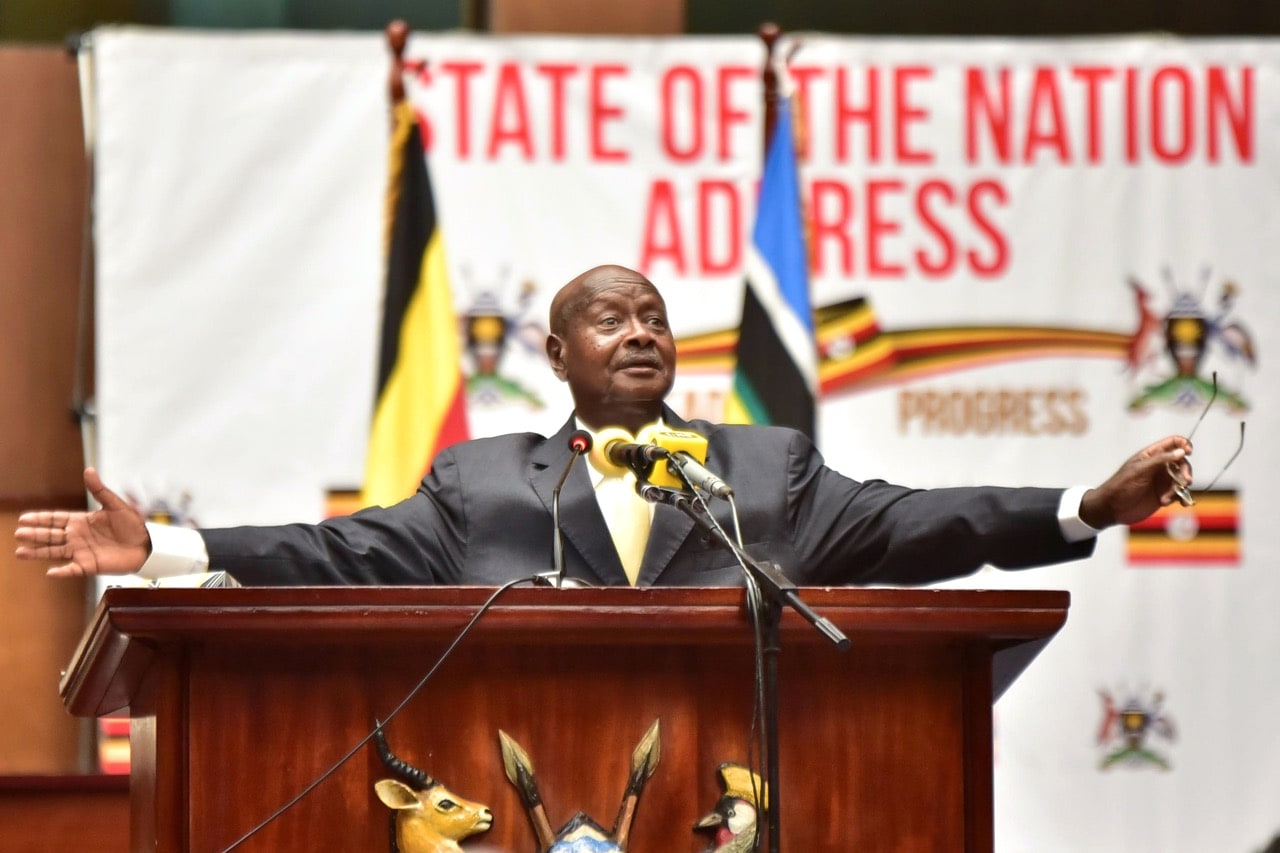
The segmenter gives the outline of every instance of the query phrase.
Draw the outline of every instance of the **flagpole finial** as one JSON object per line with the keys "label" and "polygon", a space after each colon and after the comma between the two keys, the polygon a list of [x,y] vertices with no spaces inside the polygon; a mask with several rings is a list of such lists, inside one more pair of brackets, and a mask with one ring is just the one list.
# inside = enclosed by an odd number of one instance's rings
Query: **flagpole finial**
{"label": "flagpole finial", "polygon": [[403,77],[405,68],[404,63],[404,52],[410,32],[410,28],[407,22],[402,19],[395,19],[386,25],[385,32],[388,46],[392,55],[392,60],[389,79],[389,94],[390,102],[393,106],[403,101],[406,97]]}
{"label": "flagpole finial", "polygon": [[778,77],[774,61],[775,46],[782,34],[780,27],[774,22],[765,22],[760,25],[757,31],[758,36],[764,44],[766,52],[762,68],[763,100],[764,111],[762,151],[766,151],[776,122],[778,94]]}
{"label": "flagpole finial", "polygon": [[757,33],[768,49],[772,51],[773,45],[781,35],[781,28],[774,22],[768,21],[760,24],[758,28]]}

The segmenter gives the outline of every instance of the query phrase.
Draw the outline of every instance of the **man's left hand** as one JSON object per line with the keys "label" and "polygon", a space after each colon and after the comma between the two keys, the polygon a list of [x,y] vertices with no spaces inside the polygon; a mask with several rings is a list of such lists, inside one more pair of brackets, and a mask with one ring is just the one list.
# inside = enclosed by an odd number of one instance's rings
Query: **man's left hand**
{"label": "man's left hand", "polygon": [[1134,524],[1148,517],[1162,507],[1176,501],[1175,484],[1170,469],[1186,484],[1191,483],[1191,469],[1187,459],[1192,450],[1189,440],[1181,436],[1169,436],[1148,446],[1131,457],[1103,484],[1087,492],[1081,502],[1080,517],[1086,524],[1099,529],[1118,524]]}

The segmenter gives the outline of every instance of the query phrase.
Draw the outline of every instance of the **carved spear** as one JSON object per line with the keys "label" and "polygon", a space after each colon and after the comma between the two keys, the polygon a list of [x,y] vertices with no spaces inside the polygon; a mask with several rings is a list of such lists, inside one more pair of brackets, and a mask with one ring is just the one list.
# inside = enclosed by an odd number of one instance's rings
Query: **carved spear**
{"label": "carved spear", "polygon": [[500,729],[499,736],[504,768],[507,777],[516,788],[533,824],[541,852],[548,850],[554,841],[555,836],[548,819],[538,788],[531,759],[517,742]]}
{"label": "carved spear", "polygon": [[627,850],[629,834],[639,797],[646,783],[655,770],[660,758],[660,721],[655,719],[633,751],[630,774],[622,803],[614,827],[613,838],[615,842],[623,851]]}

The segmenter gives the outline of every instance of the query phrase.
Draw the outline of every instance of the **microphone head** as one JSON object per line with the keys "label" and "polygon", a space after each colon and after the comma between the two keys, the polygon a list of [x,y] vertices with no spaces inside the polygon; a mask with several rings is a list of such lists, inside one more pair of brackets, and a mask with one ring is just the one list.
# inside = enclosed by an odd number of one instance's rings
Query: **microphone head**
{"label": "microphone head", "polygon": [[589,447],[588,457],[590,461],[597,470],[607,475],[621,475],[626,473],[628,469],[624,466],[616,463],[609,457],[608,452],[610,445],[621,443],[632,443],[632,437],[630,433],[619,427],[608,427],[599,431],[595,434],[593,443]]}
{"label": "microphone head", "polygon": [[583,430],[576,430],[569,436],[568,446],[571,451],[579,454],[586,453],[592,449],[593,441],[591,434]]}
{"label": "microphone head", "polygon": [[[705,463],[708,443],[704,436],[693,432],[653,427],[645,427],[636,438],[638,443],[653,444],[672,454],[684,452],[700,463]],[[671,470],[668,463],[664,460],[655,465],[648,481],[657,486],[679,490],[687,488],[676,472]]]}

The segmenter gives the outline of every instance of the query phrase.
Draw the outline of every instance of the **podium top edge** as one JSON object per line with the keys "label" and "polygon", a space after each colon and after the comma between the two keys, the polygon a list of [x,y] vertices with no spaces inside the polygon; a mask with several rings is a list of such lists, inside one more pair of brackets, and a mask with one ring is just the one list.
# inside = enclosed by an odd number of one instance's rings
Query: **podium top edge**
{"label": "podium top edge", "polygon": [[[59,684],[66,708],[79,716],[97,716],[126,706],[156,654],[164,649],[216,644],[271,648],[361,644],[372,646],[432,645],[452,640],[494,596],[495,587],[248,587],[209,589],[110,589],[105,594]],[[748,646],[753,638],[744,590],[732,588],[511,588],[498,596],[475,626],[470,642],[543,647],[613,644],[645,646]],[[852,638],[853,643],[912,643],[977,644],[994,652],[1051,637],[1064,625],[1071,597],[1066,591],[810,587],[797,590],[801,600]],[[794,611],[785,610],[779,628],[783,646],[827,644],[827,640]]]}

